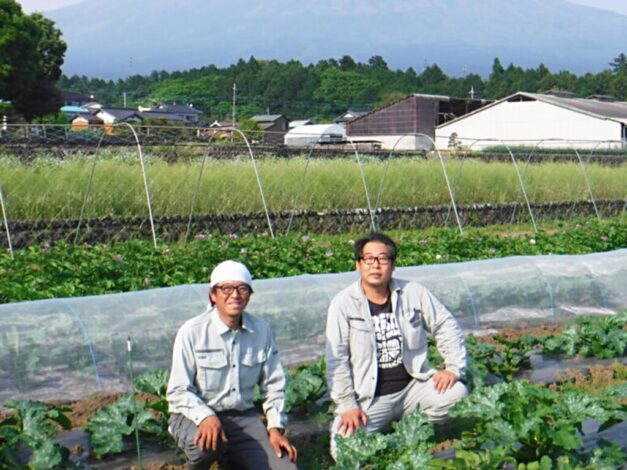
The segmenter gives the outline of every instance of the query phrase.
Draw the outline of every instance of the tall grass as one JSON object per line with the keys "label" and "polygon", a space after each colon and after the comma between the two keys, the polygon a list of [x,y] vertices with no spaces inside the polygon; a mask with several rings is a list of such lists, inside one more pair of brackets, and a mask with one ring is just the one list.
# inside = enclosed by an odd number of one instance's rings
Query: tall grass
{"label": "tall grass", "polygon": [[[46,219],[78,217],[85,196],[94,156],[80,156],[62,161],[44,157],[26,165],[10,157],[0,158],[0,180],[11,219]],[[319,210],[366,207],[366,196],[359,167],[354,159],[311,160],[305,176],[306,159],[302,158],[288,159],[265,159],[256,163],[270,210],[292,210],[298,197],[297,209]],[[368,193],[372,204],[380,197],[380,207],[448,204],[450,200],[440,161],[411,158],[391,159],[384,181],[386,162],[375,159],[364,159],[363,166]],[[146,214],[146,201],[141,170],[137,158],[131,154],[100,158],[95,169],[92,189],[87,200],[85,217],[97,217],[107,215],[133,216]],[[253,166],[248,156],[231,160],[207,160],[196,201],[195,213],[225,213],[259,211],[263,208]],[[512,163],[451,160],[445,164],[459,204],[488,203],[492,204],[522,201],[522,191]],[[184,215],[189,213],[201,167],[200,160],[170,164],[160,159],[148,156],[147,175],[155,215]],[[577,162],[535,164],[521,168],[524,183],[530,199],[535,202],[578,200],[589,198],[581,168]],[[627,163],[617,167],[590,165],[587,173],[596,199],[623,199],[627,197]]]}

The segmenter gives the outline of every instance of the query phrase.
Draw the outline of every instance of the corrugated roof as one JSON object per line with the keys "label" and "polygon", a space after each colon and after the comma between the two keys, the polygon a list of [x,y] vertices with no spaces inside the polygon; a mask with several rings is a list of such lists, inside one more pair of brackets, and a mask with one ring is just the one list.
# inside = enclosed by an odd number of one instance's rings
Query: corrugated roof
{"label": "corrugated roof", "polygon": [[184,116],[177,114],[169,112],[161,111],[146,111],[139,113],[143,118],[157,119],[162,119],[170,121],[183,121],[185,120]]}
{"label": "corrugated roof", "polygon": [[614,119],[624,122],[627,120],[627,102],[580,98],[567,98],[549,95],[530,93],[520,93],[534,98],[540,101],[577,111],[594,115],[598,117]]}
{"label": "corrugated roof", "polygon": [[78,106],[67,105],[60,108],[60,111],[66,113],[85,113],[89,111],[79,106]]}
{"label": "corrugated roof", "polygon": [[158,108],[160,111],[173,113],[190,114],[202,114],[202,112],[196,109],[192,106],[181,104],[172,104],[162,103]]}
{"label": "corrugated roof", "polygon": [[253,120],[259,123],[264,122],[274,122],[284,116],[281,114],[273,114],[271,115],[256,115],[251,118]]}
{"label": "corrugated roof", "polygon": [[608,119],[627,124],[627,102],[621,101],[611,101],[581,98],[573,98],[543,94],[523,92],[518,92],[465,115],[440,125],[436,128],[442,128],[486,110],[492,107],[508,101],[514,101],[517,97],[539,101],[573,111],[583,113],[601,119]]}
{"label": "corrugated roof", "polygon": [[137,115],[137,117],[140,117],[138,111],[133,109],[123,108],[111,108],[109,107],[105,108],[101,108],[101,112],[106,113],[111,115],[115,118],[119,120],[126,119],[134,115]]}

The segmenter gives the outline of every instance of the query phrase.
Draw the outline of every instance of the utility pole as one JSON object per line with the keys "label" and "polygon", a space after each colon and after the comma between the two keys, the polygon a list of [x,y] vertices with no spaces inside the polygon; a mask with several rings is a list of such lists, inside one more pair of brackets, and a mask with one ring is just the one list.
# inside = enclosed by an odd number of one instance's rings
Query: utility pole
{"label": "utility pole", "polygon": [[[236,89],[236,84],[234,81],[232,89],[232,126],[235,127],[236,107],[236,95],[237,87]],[[233,141],[233,131],[231,131],[231,141]]]}
{"label": "utility pole", "polygon": [[236,112],[236,93],[237,89],[236,87],[236,83],[233,83],[232,92],[232,125],[235,126]]}
{"label": "utility pole", "polygon": [[123,107],[126,108],[127,106],[127,93],[125,92],[123,92]]}

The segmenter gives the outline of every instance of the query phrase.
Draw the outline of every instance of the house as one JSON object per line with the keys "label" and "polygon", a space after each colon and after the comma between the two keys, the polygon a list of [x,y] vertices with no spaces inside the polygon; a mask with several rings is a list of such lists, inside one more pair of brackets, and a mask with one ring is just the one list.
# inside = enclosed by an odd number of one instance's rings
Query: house
{"label": "house", "polygon": [[128,108],[107,107],[102,107],[94,114],[101,119],[106,124],[110,124],[126,122],[129,123],[141,123],[142,121],[141,113],[136,110]]}
{"label": "house", "polygon": [[354,111],[349,109],[339,116],[335,118],[334,122],[345,127],[347,123],[357,118],[368,114],[368,111]]}
{"label": "house", "polygon": [[485,106],[488,102],[484,100],[455,98],[440,95],[412,94],[400,100],[356,118],[346,124],[349,139],[354,142],[378,142],[382,148],[404,150],[429,149],[433,147],[436,126]]}
{"label": "house", "polygon": [[78,114],[88,113],[90,112],[86,109],[81,107],[82,106],[70,105],[66,105],[60,108],[60,112],[72,117]]}
{"label": "house", "polygon": [[76,114],[72,117],[70,122],[71,126],[71,130],[76,131],[85,130],[92,126],[100,126],[104,124],[102,119],[90,113],[86,112],[81,112]]}
{"label": "house", "polygon": [[213,136],[214,138],[219,139],[225,139],[230,138],[233,133],[231,129],[240,127],[240,123],[235,121],[222,121],[216,120],[209,125],[209,129],[203,131],[202,135],[209,137]]}
{"label": "house", "polygon": [[321,124],[319,125],[303,125],[292,129],[288,131],[284,138],[284,142],[286,146],[297,146],[310,147],[317,144],[324,144],[341,143],[346,140],[346,129],[338,124]]}
{"label": "house", "polygon": [[269,115],[257,115],[250,118],[257,123],[264,132],[263,143],[266,144],[271,144],[275,145],[283,143],[284,137],[288,130],[289,124],[289,120],[283,114],[276,114],[272,115],[268,114]]}
{"label": "house", "polygon": [[141,111],[137,114],[143,119],[144,124],[160,125],[183,125],[187,124],[185,117],[181,115],[176,113],[165,112],[150,110],[148,111]]}
{"label": "house", "polygon": [[239,122],[229,121],[221,121],[215,120],[214,122],[210,124],[209,128],[218,128],[216,129],[225,128],[229,128],[233,127],[238,128],[239,126]]}
{"label": "house", "polygon": [[166,113],[174,114],[180,116],[186,125],[194,125],[198,123],[200,116],[202,112],[194,108],[192,104],[187,105],[183,105],[174,103],[169,104],[163,103],[156,108],[149,111],[156,111]]}
{"label": "house", "polygon": [[144,121],[140,112],[133,109],[125,108],[107,107],[103,107],[93,114],[97,117],[102,120],[106,134],[112,134],[115,124],[125,123],[134,124],[140,124]]}
{"label": "house", "polygon": [[618,148],[627,146],[627,102],[616,101],[606,96],[586,98],[578,98],[570,94],[558,93],[542,94],[518,92],[478,110],[438,126],[436,130],[436,147],[443,149],[455,145],[477,150],[505,143],[512,145],[538,146],[548,148]]}

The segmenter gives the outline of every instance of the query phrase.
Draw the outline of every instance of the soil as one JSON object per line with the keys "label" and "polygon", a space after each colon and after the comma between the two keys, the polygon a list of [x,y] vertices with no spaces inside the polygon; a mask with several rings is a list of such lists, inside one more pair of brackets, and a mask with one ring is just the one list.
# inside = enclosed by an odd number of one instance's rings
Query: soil
{"label": "soil", "polygon": [[[507,327],[499,330],[498,334],[508,341],[514,341],[522,337],[526,334],[539,338],[543,338],[552,335],[557,335],[561,333],[564,328],[564,324],[545,324],[534,326]],[[500,347],[500,343],[494,339],[494,335],[489,335],[485,336],[476,337],[480,341],[489,344],[493,346]]]}

